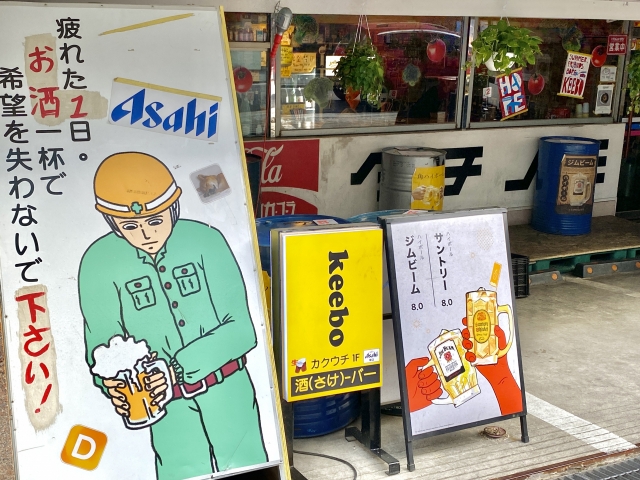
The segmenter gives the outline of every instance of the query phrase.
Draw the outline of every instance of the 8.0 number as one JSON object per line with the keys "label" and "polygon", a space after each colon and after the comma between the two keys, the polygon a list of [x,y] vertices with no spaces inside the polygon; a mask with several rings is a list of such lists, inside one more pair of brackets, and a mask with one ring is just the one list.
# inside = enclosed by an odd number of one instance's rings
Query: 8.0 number
{"label": "8.0 number", "polygon": [[453,302],[452,299],[443,299],[441,302],[442,306],[444,307],[448,306],[452,306]]}
{"label": "8.0 number", "polygon": [[421,303],[417,303],[419,304],[412,304],[412,310],[422,310],[423,308],[423,304]]}

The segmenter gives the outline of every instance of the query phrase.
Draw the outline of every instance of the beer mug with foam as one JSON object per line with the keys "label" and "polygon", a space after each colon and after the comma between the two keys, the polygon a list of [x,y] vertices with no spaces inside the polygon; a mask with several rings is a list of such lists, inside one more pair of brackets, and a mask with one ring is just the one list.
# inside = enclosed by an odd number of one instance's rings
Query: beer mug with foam
{"label": "beer mug with foam", "polygon": [[[173,390],[171,387],[171,377],[167,363],[162,359],[149,360],[145,358],[138,361],[133,369],[120,371],[115,378],[125,383],[125,387],[116,389],[120,392],[124,394],[129,405],[129,417],[123,417],[126,427],[132,429],[140,429],[151,425],[161,419],[166,413],[165,406],[173,398]],[[165,398],[157,404],[152,404],[151,392],[146,390],[144,382],[145,378],[160,372],[164,373],[168,387],[165,391]]]}
{"label": "beer mug with foam", "polygon": [[[513,341],[514,319],[510,305],[497,305],[497,293],[480,288],[476,291],[466,293],[466,301],[467,323],[470,336],[469,340],[473,343],[472,351],[476,357],[475,365],[489,365],[496,364],[499,358],[505,355],[509,350]],[[498,323],[498,316],[502,313],[507,314],[509,323],[509,336],[505,349],[499,349],[498,340],[495,334],[495,327]]]}
{"label": "beer mug with foam", "polygon": [[586,203],[589,199],[591,195],[591,182],[589,182],[587,176],[581,173],[571,175],[571,178],[569,188],[569,202],[571,206],[580,206]]}
{"label": "beer mug with foam", "polygon": [[429,344],[430,362],[422,368],[423,370],[434,366],[441,382],[445,397],[432,400],[433,404],[438,405],[453,404],[456,408],[480,393],[478,384],[476,368],[464,358],[465,351],[462,345],[462,338],[461,331],[457,329],[452,331],[443,330],[440,335]]}

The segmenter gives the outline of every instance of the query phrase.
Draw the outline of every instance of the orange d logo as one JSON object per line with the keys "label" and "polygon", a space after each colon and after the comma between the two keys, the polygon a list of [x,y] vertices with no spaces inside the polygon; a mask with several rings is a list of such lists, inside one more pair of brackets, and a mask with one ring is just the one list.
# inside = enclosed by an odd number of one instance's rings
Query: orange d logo
{"label": "orange d logo", "polygon": [[79,425],[75,425],[71,430],[64,445],[61,455],[62,461],[70,465],[87,470],[93,470],[98,466],[105,447],[107,443],[107,437],[104,433]]}

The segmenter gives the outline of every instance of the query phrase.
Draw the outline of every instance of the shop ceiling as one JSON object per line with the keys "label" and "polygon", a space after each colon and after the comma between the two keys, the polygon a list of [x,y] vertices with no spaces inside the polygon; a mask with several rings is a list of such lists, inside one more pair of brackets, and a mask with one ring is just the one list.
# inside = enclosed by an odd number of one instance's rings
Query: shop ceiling
{"label": "shop ceiling", "polygon": [[[281,0],[281,4],[290,7],[294,13],[338,14],[401,15],[437,16],[479,16],[535,18],[578,18],[624,20],[640,20],[640,0],[561,0],[538,0],[534,2],[527,0],[450,0],[446,2],[417,0],[406,0],[402,2],[392,2],[388,0],[325,0],[321,2],[314,0]],[[271,11],[275,3],[273,0],[226,0],[224,7],[226,11],[244,11],[248,12]]]}
{"label": "shop ceiling", "polygon": [[[527,0],[449,0],[445,2],[430,0],[406,0],[402,2],[395,2],[388,0],[324,0],[320,3],[316,0],[280,0],[281,6],[288,6],[294,13],[315,14],[388,15],[441,16],[470,16],[528,18],[574,18],[640,21],[640,0],[538,0],[534,2]],[[176,6],[180,7],[201,6],[211,7],[221,5],[229,12],[273,12],[277,0],[119,0],[104,2],[98,2],[87,0],[67,0],[63,2],[47,2],[48,4],[57,3],[98,3],[138,5]]]}

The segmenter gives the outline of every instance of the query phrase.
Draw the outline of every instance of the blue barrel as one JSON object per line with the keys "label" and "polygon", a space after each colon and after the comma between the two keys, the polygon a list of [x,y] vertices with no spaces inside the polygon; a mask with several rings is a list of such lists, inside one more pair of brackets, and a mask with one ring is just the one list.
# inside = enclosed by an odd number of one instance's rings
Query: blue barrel
{"label": "blue barrel", "polygon": [[590,233],[598,157],[600,144],[598,140],[588,138],[561,136],[541,137],[539,144],[538,165],[531,224],[534,229],[546,233],[565,235],[578,235]]}
{"label": "blue barrel", "polygon": [[[315,399],[293,402],[294,422],[294,438],[308,438],[327,434],[343,428],[356,419],[359,413],[360,403],[360,392],[345,393]],[[258,239],[262,269],[271,276],[270,239],[270,231],[275,228],[293,228],[314,225],[314,220],[327,219],[335,220],[339,224],[350,223],[342,218],[322,215],[297,215],[275,216],[260,218],[256,220]]]}

